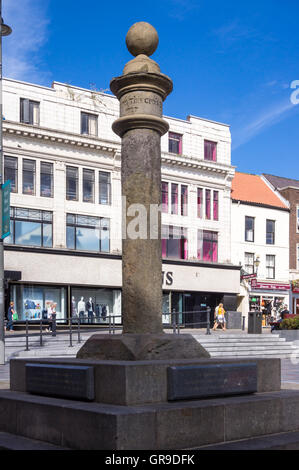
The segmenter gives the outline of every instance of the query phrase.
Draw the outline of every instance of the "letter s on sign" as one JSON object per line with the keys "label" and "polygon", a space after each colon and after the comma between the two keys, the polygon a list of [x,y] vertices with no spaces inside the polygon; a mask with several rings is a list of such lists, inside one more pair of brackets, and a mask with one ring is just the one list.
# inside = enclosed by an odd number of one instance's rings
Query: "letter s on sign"
{"label": "letter s on sign", "polygon": [[295,80],[291,83],[290,87],[293,89],[296,89],[291,95],[290,101],[291,99],[292,104],[297,105],[295,104],[299,104],[299,80]]}

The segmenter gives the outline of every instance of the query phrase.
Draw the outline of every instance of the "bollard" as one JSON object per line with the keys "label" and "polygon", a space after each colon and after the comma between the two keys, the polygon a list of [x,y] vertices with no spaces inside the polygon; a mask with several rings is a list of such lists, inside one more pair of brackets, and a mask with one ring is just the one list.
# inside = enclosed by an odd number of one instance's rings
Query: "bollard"
{"label": "bollard", "polygon": [[70,342],[69,347],[72,347],[73,346],[72,341],[72,316],[70,319],[70,331],[69,329],[70,335]]}
{"label": "bollard", "polygon": [[28,319],[26,319],[26,349],[24,350],[29,351],[29,345],[28,330]]}
{"label": "bollard", "polygon": [[245,316],[243,316],[242,319],[242,329],[244,332],[245,328]]}
{"label": "bollard", "polygon": [[42,317],[40,320],[40,346],[43,346],[42,331]]}
{"label": "bollard", "polygon": [[80,328],[80,319],[78,316],[78,343],[81,343]]}
{"label": "bollard", "polygon": [[115,334],[115,317],[113,314],[113,334]]}
{"label": "bollard", "polygon": [[210,316],[211,308],[209,307],[207,307],[207,328],[206,335],[210,335],[211,334],[210,331]]}
{"label": "bollard", "polygon": [[179,316],[179,312],[177,312],[176,315],[176,322],[177,330],[177,334],[180,334],[180,327]]}
{"label": "bollard", "polygon": [[173,330],[173,334],[176,334],[176,317],[175,319],[176,315],[175,310],[174,308],[171,315],[172,315],[172,322]]}
{"label": "bollard", "polygon": [[55,337],[56,337],[56,313],[53,313],[52,316],[52,336]]}

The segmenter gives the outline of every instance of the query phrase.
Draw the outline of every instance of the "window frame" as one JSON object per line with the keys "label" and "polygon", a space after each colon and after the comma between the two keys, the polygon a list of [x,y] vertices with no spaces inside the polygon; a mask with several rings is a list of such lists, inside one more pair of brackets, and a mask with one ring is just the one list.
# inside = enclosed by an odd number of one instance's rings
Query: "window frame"
{"label": "window frame", "polygon": [[[23,208],[11,206],[10,211],[10,222],[13,228],[12,227],[11,233],[9,237],[5,238],[4,243],[8,245],[23,246],[37,247],[44,248],[53,248],[53,211],[42,210],[40,209]],[[15,243],[16,227],[16,222],[24,222],[39,223],[41,226],[41,244],[37,245],[27,245],[23,244]],[[51,226],[51,239],[52,243],[51,246],[44,245],[44,225]],[[30,211],[40,212],[41,217],[36,219],[30,219],[29,217]],[[24,211],[28,210],[28,218],[20,216],[15,215],[18,209]],[[44,214],[51,214],[51,221],[42,218]],[[11,243],[8,241],[12,236],[12,240],[13,239]]]}
{"label": "window frame", "polygon": [[[266,254],[266,279],[275,279],[276,262],[275,255],[270,254]],[[268,264],[269,259],[267,258],[271,257],[274,261],[273,267],[271,264]],[[273,269],[273,277],[269,276],[268,275],[269,271],[267,270],[272,269]]]}
{"label": "window frame", "polygon": [[[93,137],[98,137],[98,115],[96,114],[90,113],[85,111],[81,111],[80,133],[81,135],[85,135]],[[94,119],[95,123],[95,133],[92,133],[90,130],[90,119]],[[86,118],[87,122],[87,126],[88,128],[86,133],[83,128],[84,127],[83,124],[84,123],[83,118]]]}
{"label": "window frame", "polygon": [[[271,219],[266,219],[266,244],[269,245],[275,245],[275,220]],[[272,222],[274,227],[274,228],[273,232],[269,232],[268,229],[268,222]],[[273,242],[268,242],[268,234],[273,234]]]}
{"label": "window frame", "polygon": [[[255,237],[255,217],[249,216],[245,216],[245,242],[254,243]],[[248,229],[246,229],[246,220],[247,220],[250,219],[253,221],[252,236],[252,240],[249,240],[247,237]]]}
{"label": "window frame", "polygon": [[[4,169],[3,173],[4,177],[4,182],[5,182],[9,180],[11,183],[11,178],[6,178],[6,170],[9,168],[15,171],[15,190],[12,189],[12,183],[11,186],[11,193],[18,193],[18,172],[19,166],[18,157],[16,157],[8,155],[4,155]],[[16,168],[11,167],[7,167],[5,164],[6,159],[14,159],[16,163]]]}
{"label": "window frame", "polygon": [[[217,162],[217,150],[218,142],[213,141],[206,139],[204,139],[204,160],[207,161]],[[206,152],[206,150],[209,144],[212,147],[210,144],[213,144],[214,147],[212,151],[209,147],[209,152]],[[210,153],[211,151],[212,157],[213,158],[207,158],[208,154],[206,153]],[[214,151],[215,153],[215,159],[214,156]]]}
{"label": "window frame", "polygon": [[[174,154],[178,155],[182,155],[183,135],[183,134],[178,133],[170,131],[168,133],[168,152]],[[176,152],[172,151],[171,148],[171,141],[174,142],[178,142],[178,151]]]}
{"label": "window frame", "polygon": [[[213,263],[218,263],[219,255],[219,232],[214,230],[198,229],[197,230],[197,259],[204,262]],[[213,259],[211,260],[204,259],[204,243],[206,242],[211,243],[211,244],[216,246],[216,260]],[[210,239],[207,235],[211,235]]]}
{"label": "window frame", "polygon": [[[54,164],[51,162],[41,161],[40,164],[40,197],[48,197],[53,198],[54,196]],[[50,195],[48,195],[42,194],[42,175],[44,174],[50,174],[51,178],[51,191]],[[51,169],[50,173],[44,173],[42,170],[43,165],[49,165]]]}
{"label": "window frame", "polygon": [[[20,122],[26,124],[32,125],[35,126],[39,126],[40,124],[40,101],[37,101],[26,98],[20,98]],[[34,116],[33,109],[34,105],[38,105],[37,107],[38,111],[38,115],[37,122],[34,122]],[[28,119],[26,119],[26,115],[28,115]]]}
{"label": "window frame", "polygon": [[[98,203],[102,205],[111,205],[112,203],[112,192],[111,177],[111,173],[107,171],[99,170],[98,175],[98,189],[99,193],[98,198]],[[108,188],[107,195],[107,202],[102,202],[101,197],[101,192],[100,188],[101,184],[106,184]],[[101,183],[101,174],[109,175],[108,176],[108,182],[103,183],[102,181]]]}
{"label": "window frame", "polygon": [[[244,268],[247,274],[254,274],[255,272],[255,264],[254,266],[255,253],[249,252],[245,252],[244,255]],[[252,257],[252,264],[246,263],[246,255],[251,255]],[[253,268],[248,270],[247,267]]]}
{"label": "window frame", "polygon": [[[78,202],[79,200],[79,167],[68,165],[66,167],[66,177],[65,181],[66,185],[65,191],[66,189],[66,200],[70,201],[74,201]],[[75,198],[71,198],[69,195],[68,188],[68,178],[69,176],[67,171],[71,169],[72,170],[76,170],[76,177],[74,178],[76,182],[76,196]]]}
{"label": "window frame", "polygon": [[[111,253],[111,223],[109,218],[107,217],[89,216],[81,214],[77,214],[66,212],[66,248],[73,251],[78,251],[106,253]],[[109,241],[109,251],[102,251],[102,239],[100,236],[98,240],[99,242],[99,250],[86,250],[81,248],[77,248],[77,228],[85,228],[89,229],[94,228],[94,229],[98,228],[101,235],[101,231],[106,226],[102,226],[102,221],[108,221]],[[74,248],[69,248],[67,242],[67,227],[74,227]],[[94,226],[86,224],[86,225],[78,223],[77,220],[78,217],[83,217],[93,219],[97,219],[99,222],[99,226],[94,225]],[[75,223],[68,222],[68,216],[74,217]]]}
{"label": "window frame", "polygon": [[[86,203],[90,203],[94,204],[95,200],[95,170],[87,168],[83,168],[82,171],[82,201]],[[92,188],[91,199],[87,200],[85,197],[84,192],[84,186],[86,183],[86,181],[90,183],[92,186]],[[85,178],[86,174],[90,174],[91,175],[91,179],[90,180],[86,180]]]}
{"label": "window frame", "polygon": [[[27,158],[23,158],[22,161],[22,194],[24,195],[35,196],[36,194],[36,162],[37,164],[36,160],[31,159]],[[24,169],[24,162],[30,162],[34,163],[33,168],[32,175],[33,173],[33,191],[32,193],[24,191],[24,171],[30,172],[29,171],[29,170]]]}
{"label": "window frame", "polygon": [[[162,224],[162,233],[161,237],[162,251],[162,259],[171,259],[188,260],[188,228],[179,226],[170,224],[171,225]],[[169,240],[179,240],[179,256],[169,256],[169,247],[167,241]],[[179,236],[176,236],[176,233],[179,233]],[[166,234],[168,236],[162,236]],[[165,255],[164,253],[165,250]]]}
{"label": "window frame", "polygon": [[296,205],[296,233],[299,233],[299,205]]}

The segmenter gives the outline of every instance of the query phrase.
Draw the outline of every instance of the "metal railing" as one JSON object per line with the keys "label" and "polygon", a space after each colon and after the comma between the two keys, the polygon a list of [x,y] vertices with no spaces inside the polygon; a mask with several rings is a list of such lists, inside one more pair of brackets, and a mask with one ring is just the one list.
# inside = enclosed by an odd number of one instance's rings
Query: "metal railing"
{"label": "metal railing", "polygon": [[[39,346],[42,347],[45,345],[45,338],[55,337],[58,335],[68,334],[69,338],[69,347],[73,347],[73,336],[77,335],[77,344],[80,344],[82,340],[82,325],[89,325],[89,327],[84,329],[85,333],[93,331],[108,331],[108,334],[115,334],[117,330],[122,330],[122,324],[117,319],[121,319],[121,315],[107,315],[106,319],[107,323],[98,323],[88,322],[88,318],[72,317],[74,318],[56,318],[56,315],[49,319],[40,318],[38,322],[34,322],[35,325],[39,323],[39,331],[33,330],[29,331],[30,320],[26,319],[25,324],[25,334],[19,335],[25,338],[25,350],[29,352],[29,339],[32,337],[39,338]],[[170,320],[163,323],[163,327],[172,329],[173,334],[180,334],[181,329],[191,327],[206,328],[206,334],[210,335],[211,318],[210,317],[211,310],[208,306],[206,309],[195,311],[189,311],[179,312],[174,310],[168,313],[162,313],[162,321],[165,316]],[[65,321],[70,323],[60,325],[66,327],[62,329],[57,329],[58,324]]]}

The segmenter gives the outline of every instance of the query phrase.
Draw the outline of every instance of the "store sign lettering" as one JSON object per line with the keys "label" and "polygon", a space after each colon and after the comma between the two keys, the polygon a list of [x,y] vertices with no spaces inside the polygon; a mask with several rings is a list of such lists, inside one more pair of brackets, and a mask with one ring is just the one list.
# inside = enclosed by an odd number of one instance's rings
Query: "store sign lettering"
{"label": "store sign lettering", "polygon": [[173,284],[173,272],[166,272],[162,271],[162,281],[163,285],[164,283],[169,286]]}

